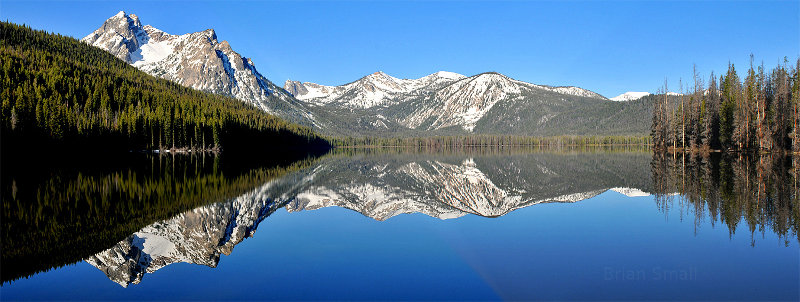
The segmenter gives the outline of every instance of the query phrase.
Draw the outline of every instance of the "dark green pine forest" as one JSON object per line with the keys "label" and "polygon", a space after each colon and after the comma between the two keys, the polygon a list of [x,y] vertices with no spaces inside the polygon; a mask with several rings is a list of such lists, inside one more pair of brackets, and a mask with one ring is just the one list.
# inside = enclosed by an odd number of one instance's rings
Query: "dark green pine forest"
{"label": "dark green pine forest", "polygon": [[[693,81],[687,95],[667,97],[664,95],[654,102],[651,136],[655,150],[691,151],[716,150],[732,151],[787,152],[800,152],[800,58],[794,67],[786,57],[781,65],[774,67],[770,72],[762,65],[755,67],[751,55],[751,64],[742,80],[734,65],[730,63],[726,73],[718,78],[712,73],[706,84],[694,69]],[[669,91],[666,82],[663,91]]]}
{"label": "dark green pine forest", "polygon": [[331,145],[309,128],[293,124],[265,113],[253,106],[231,98],[197,91],[144,73],[102,50],[85,44],[73,38],[36,30],[8,22],[0,22],[0,75],[2,107],[0,113],[0,129],[3,153],[13,152],[84,150],[88,148],[104,151],[114,150],[118,151],[168,149],[274,151],[290,149],[327,149]]}

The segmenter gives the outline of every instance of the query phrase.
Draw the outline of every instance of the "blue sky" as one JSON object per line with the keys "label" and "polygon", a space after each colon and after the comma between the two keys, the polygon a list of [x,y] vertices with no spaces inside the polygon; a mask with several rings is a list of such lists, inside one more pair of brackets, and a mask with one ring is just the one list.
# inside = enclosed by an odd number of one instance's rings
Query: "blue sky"
{"label": "blue sky", "polygon": [[347,83],[379,70],[400,78],[416,78],[441,70],[470,75],[488,71],[496,71],[517,79],[538,84],[579,86],[611,97],[626,91],[655,91],[668,77],[672,90],[677,90],[678,78],[691,78],[692,63],[706,79],[711,71],[724,72],[729,60],[744,70],[752,53],[770,69],[787,55],[792,62],[800,56],[800,1],[521,1],[416,1],[404,2],[382,1],[298,1],[27,1],[1,0],[0,19],[79,38],[87,35],[120,10],[139,15],[142,22],[173,34],[180,34],[214,28],[220,40],[228,40],[236,52],[253,59],[260,72],[279,85],[288,79],[335,85]]}

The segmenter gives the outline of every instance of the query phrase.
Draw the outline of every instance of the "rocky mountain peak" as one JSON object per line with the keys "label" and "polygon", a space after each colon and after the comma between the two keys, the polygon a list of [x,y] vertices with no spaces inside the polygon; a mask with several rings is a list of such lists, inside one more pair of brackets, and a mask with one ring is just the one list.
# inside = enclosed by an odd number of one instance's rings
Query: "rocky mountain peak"
{"label": "rocky mountain peak", "polygon": [[[217,36],[215,30],[213,29],[207,29],[201,33],[206,36],[211,40],[215,41],[217,40]],[[223,43],[229,47],[230,47],[226,40],[221,43]]]}
{"label": "rocky mountain peak", "polygon": [[139,48],[143,44],[147,42],[147,34],[137,16],[133,14],[129,15],[123,11],[120,12],[106,20],[101,27],[81,40],[87,43],[105,49],[117,57],[129,63],[133,62],[130,55]]}
{"label": "rocky mountain peak", "polygon": [[173,81],[179,84],[199,90],[233,97],[256,106],[269,113],[274,114],[291,121],[310,126],[315,125],[313,118],[304,107],[291,96],[279,88],[259,73],[250,60],[235,52],[227,41],[218,42],[218,38],[214,29],[181,35],[171,35],[148,25],[142,27],[138,16],[121,11],[104,22],[102,26],[81,40],[84,42],[107,51],[137,68],[152,75]]}
{"label": "rocky mountain peak", "polygon": [[308,94],[308,90],[302,82],[296,81],[288,80],[288,78],[284,84],[283,88],[294,96],[300,96]]}
{"label": "rocky mountain peak", "polygon": [[115,15],[108,19],[106,22],[127,22],[129,26],[134,27],[142,27],[141,23],[137,15],[133,14],[128,14],[124,11],[120,11]]}

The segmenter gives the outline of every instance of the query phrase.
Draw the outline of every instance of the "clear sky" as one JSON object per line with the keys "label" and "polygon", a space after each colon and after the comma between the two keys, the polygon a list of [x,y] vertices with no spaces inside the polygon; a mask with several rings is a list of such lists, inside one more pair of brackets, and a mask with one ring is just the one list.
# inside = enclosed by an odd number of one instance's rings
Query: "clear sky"
{"label": "clear sky", "polygon": [[141,21],[172,34],[181,34],[215,28],[219,40],[228,40],[235,51],[253,59],[260,72],[280,86],[287,79],[331,85],[344,84],[379,70],[400,78],[416,78],[441,70],[470,75],[494,70],[516,79],[539,84],[579,86],[612,97],[626,91],[655,91],[668,77],[671,90],[677,90],[678,78],[691,78],[692,64],[696,64],[701,75],[707,78],[711,71],[724,72],[730,60],[741,71],[746,68],[751,53],[770,69],[787,56],[792,63],[800,56],[800,1],[506,1],[376,1],[146,1],[32,1],[0,0],[0,19],[79,38],[87,35],[120,10],[139,15]]}

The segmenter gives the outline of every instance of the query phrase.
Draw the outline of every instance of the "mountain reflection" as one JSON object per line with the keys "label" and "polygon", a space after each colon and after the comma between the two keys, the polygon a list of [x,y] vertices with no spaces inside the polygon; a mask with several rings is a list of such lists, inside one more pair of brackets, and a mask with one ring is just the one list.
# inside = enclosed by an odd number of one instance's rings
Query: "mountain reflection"
{"label": "mountain reflection", "polygon": [[216,156],[157,156],[138,154],[128,154],[111,158],[51,158],[33,162],[4,160],[2,167],[2,241],[0,274],[3,283],[43,271],[73,263],[104,250],[149,224],[169,218],[202,205],[225,201],[248,192],[270,180],[310,165],[312,160],[296,161],[290,158],[263,165],[250,164],[246,168],[231,159],[227,165],[220,164],[221,158]]}
{"label": "mountain reflection", "polygon": [[491,217],[497,217],[519,208],[546,202],[574,202],[593,197],[610,189],[629,195],[645,195],[650,186],[647,165],[650,159],[650,153],[602,153],[470,154],[404,154],[388,153],[347,155],[336,154],[320,159],[311,167],[294,171],[228,201],[200,207],[145,227],[108,249],[87,258],[87,262],[101,270],[113,281],[123,286],[139,283],[145,275],[173,263],[184,262],[216,267],[222,254],[229,255],[235,245],[254,233],[259,223],[282,206],[291,212],[334,206],[350,209],[377,220],[384,220],[403,213],[421,213],[441,219],[460,217],[469,214]]}
{"label": "mountain reflection", "polygon": [[[4,181],[3,242],[3,282],[83,259],[103,272],[113,281],[123,286],[140,283],[144,276],[173,263],[183,262],[217,267],[221,255],[229,255],[237,244],[254,234],[260,222],[282,207],[291,212],[332,207],[346,208],[380,221],[408,213],[419,213],[440,219],[452,219],[470,214],[487,217],[499,217],[520,208],[542,203],[582,201],[610,190],[629,196],[647,196],[652,193],[661,211],[679,210],[694,215],[695,223],[707,218],[725,223],[732,234],[743,219],[752,232],[769,230],[788,240],[798,234],[798,196],[797,159],[780,156],[743,157],[739,156],[684,157],[642,152],[541,152],[385,152],[344,150],[318,158],[270,168],[251,168],[222,173],[216,159],[148,157],[147,164],[114,173],[61,174],[36,182],[35,191],[12,180],[13,196],[6,196],[7,188]],[[42,264],[39,259],[56,255],[53,261]],[[27,246],[21,243],[39,239],[39,245]],[[70,233],[81,234],[76,238],[62,240]],[[66,257],[59,253],[70,248],[75,249]]]}
{"label": "mountain reflection", "polygon": [[138,284],[146,273],[151,273],[172,263],[182,262],[217,267],[221,254],[230,255],[234,246],[245,238],[254,236],[257,225],[276,210],[285,205],[280,196],[294,192],[303,181],[297,178],[297,174],[292,174],[272,181],[231,200],[201,207],[182,213],[172,218],[151,224],[134,233],[111,248],[87,258],[87,262],[101,270],[113,281],[125,287],[131,284]]}
{"label": "mountain reflection", "polygon": [[311,174],[315,181],[286,206],[288,211],[310,210],[332,206],[347,208],[377,220],[385,220],[399,214],[420,213],[442,219],[455,218],[470,214],[488,217],[502,216],[516,209],[539,203],[554,202],[573,202],[592,197],[613,188],[625,193],[632,194],[648,191],[651,186],[646,168],[651,156],[647,153],[525,153],[521,154],[459,155],[381,154],[366,156],[362,155],[338,158],[320,162]]}

